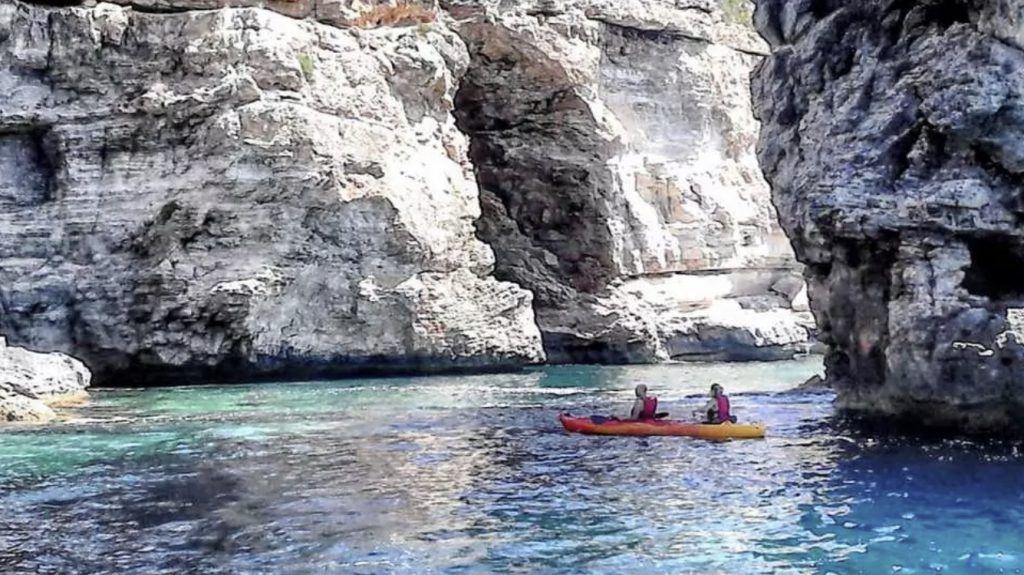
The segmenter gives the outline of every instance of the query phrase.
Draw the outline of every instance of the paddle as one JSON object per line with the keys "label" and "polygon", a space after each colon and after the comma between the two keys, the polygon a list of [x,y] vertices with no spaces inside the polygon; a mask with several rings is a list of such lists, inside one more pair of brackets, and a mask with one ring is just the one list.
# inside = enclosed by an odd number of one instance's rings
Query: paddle
{"label": "paddle", "polygon": [[[624,421],[616,417],[612,416],[610,417],[597,415],[593,415],[589,417],[593,423],[600,424],[611,422]],[[659,412],[655,414],[654,419],[664,419],[669,416],[669,412]],[[625,420],[628,421],[634,421],[632,420]]]}
{"label": "paddle", "polygon": [[[610,416],[592,415],[588,417],[593,423],[600,424],[611,422],[626,421],[635,421],[633,420],[622,420],[615,416]],[[670,415],[669,412],[657,412],[652,419],[665,419]],[[570,415],[569,413],[565,413],[566,416]]]}

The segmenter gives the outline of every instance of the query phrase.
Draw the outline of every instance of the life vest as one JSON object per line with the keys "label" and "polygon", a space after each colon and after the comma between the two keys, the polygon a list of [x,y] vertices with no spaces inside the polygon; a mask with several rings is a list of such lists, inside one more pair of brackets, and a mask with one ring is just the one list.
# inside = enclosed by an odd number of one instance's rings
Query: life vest
{"label": "life vest", "polygon": [[638,419],[644,420],[647,419],[654,419],[657,411],[657,398],[653,396],[648,396],[643,399],[644,405]]}
{"label": "life vest", "polygon": [[716,397],[717,411],[717,420],[719,423],[729,421],[731,417],[730,408],[730,403],[728,397],[723,394],[721,394]]}

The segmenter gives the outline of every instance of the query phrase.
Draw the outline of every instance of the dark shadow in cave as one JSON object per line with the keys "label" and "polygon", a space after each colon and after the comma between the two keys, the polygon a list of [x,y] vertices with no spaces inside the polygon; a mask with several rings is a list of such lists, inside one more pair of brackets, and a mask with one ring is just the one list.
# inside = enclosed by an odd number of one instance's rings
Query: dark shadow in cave
{"label": "dark shadow in cave", "polygon": [[972,295],[985,297],[993,301],[1024,300],[1024,244],[1019,239],[1005,236],[981,236],[966,239],[966,244],[970,253],[971,265],[966,269],[962,285]]}
{"label": "dark shadow in cave", "polygon": [[5,180],[0,182],[0,203],[9,202],[16,206],[25,207],[38,206],[53,200],[56,192],[57,171],[60,161],[57,144],[48,128],[35,128],[24,131],[4,132],[0,131],[0,170]]}

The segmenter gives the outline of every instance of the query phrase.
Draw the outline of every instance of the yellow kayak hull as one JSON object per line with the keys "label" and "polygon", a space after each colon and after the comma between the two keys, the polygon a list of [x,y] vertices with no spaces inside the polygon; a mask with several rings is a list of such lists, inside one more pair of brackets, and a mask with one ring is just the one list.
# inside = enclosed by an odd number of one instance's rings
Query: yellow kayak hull
{"label": "yellow kayak hull", "polygon": [[575,417],[564,413],[558,418],[567,431],[585,434],[620,436],[681,436],[705,439],[759,439],[765,437],[766,427],[762,424],[749,423],[737,424],[730,423],[714,424],[706,424],[669,420],[611,420],[595,422],[589,417]]}

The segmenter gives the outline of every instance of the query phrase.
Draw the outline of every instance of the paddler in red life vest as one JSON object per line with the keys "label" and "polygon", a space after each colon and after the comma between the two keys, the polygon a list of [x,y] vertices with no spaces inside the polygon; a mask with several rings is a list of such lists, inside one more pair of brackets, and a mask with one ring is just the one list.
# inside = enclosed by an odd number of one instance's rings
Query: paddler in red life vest
{"label": "paddler in red life vest", "polygon": [[636,398],[633,405],[630,415],[630,419],[639,420],[650,420],[655,419],[658,401],[656,396],[647,396],[647,386],[643,384],[638,384],[635,389]]}
{"label": "paddler in red life vest", "polygon": [[736,418],[731,413],[731,408],[729,399],[724,393],[723,387],[716,383],[711,385],[710,392],[710,399],[703,409],[703,411],[706,416],[705,423],[718,424],[727,422],[736,423]]}

